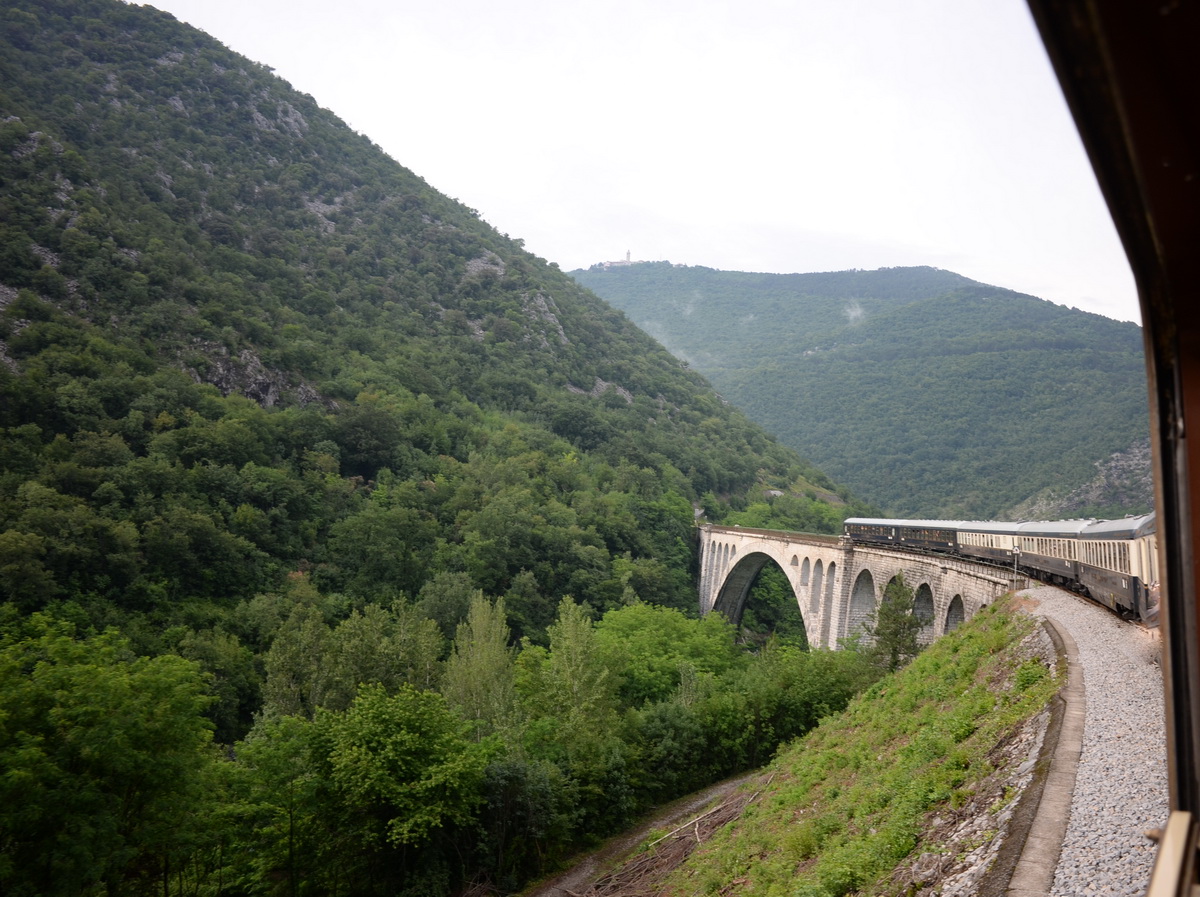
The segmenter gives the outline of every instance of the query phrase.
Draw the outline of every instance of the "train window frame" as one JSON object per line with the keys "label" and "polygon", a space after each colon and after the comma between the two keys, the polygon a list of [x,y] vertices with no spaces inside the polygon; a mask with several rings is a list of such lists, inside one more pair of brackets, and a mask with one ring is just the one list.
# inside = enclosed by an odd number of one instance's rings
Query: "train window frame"
{"label": "train window frame", "polygon": [[1156,499],[1155,577],[1159,583],[1170,805],[1172,812],[1162,837],[1149,895],[1188,894],[1199,880],[1196,844],[1200,843],[1200,563],[1200,440],[1189,438],[1188,418],[1200,423],[1200,305],[1193,301],[1200,288],[1200,177],[1200,66],[1200,5],[1185,3],[1140,3],[1135,0],[1027,0],[1134,274],[1142,314]]}

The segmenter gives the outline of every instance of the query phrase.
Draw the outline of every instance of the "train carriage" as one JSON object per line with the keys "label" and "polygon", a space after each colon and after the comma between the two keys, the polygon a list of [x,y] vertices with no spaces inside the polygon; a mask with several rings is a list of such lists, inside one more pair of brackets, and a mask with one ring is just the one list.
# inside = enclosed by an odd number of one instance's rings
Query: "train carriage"
{"label": "train carriage", "polygon": [[1078,544],[1079,578],[1091,598],[1121,614],[1146,619],[1150,614],[1150,588],[1157,580],[1155,515],[1149,515],[1097,522],[1081,531]]}
{"label": "train carriage", "polygon": [[1008,522],[973,521],[961,524],[958,534],[959,552],[965,556],[1003,564],[1013,562],[1018,531],[1021,524]]}
{"label": "train carriage", "polygon": [[958,547],[957,536],[958,525],[955,521],[879,519],[875,518],[848,518],[845,522],[845,533],[855,541],[870,542],[920,551],[930,551],[946,553],[955,553]]}
{"label": "train carriage", "polygon": [[1077,543],[1081,532],[1087,527],[1095,523],[1094,519],[1028,522],[1019,525],[1016,540],[1019,567],[1032,573],[1044,581],[1065,586],[1073,586],[1079,584],[1079,570],[1077,552]]}
{"label": "train carriage", "polygon": [[897,526],[901,521],[886,519],[864,518],[847,518],[844,522],[844,534],[856,542],[876,543],[887,545],[895,544],[898,536]]}

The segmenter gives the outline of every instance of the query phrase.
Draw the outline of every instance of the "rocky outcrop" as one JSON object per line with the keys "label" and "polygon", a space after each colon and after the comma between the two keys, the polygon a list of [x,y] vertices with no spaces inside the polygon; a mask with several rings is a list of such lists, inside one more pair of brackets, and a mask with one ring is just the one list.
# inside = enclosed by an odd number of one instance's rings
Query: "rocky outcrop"
{"label": "rocky outcrop", "polygon": [[1090,481],[1073,490],[1051,488],[1043,491],[1009,510],[1003,517],[1015,520],[1070,518],[1089,508],[1112,506],[1136,509],[1154,507],[1154,489],[1149,437],[1136,442],[1123,452],[1116,452],[1108,458],[1095,464],[1096,474]]}
{"label": "rocky outcrop", "polygon": [[206,354],[206,361],[202,364],[185,365],[185,369],[196,381],[213,385],[224,395],[237,394],[243,395],[265,408],[275,407],[285,395],[302,404],[320,402],[320,396],[313,388],[303,383],[294,388],[284,372],[268,368],[253,350],[246,349],[232,356],[224,345],[205,343],[197,347]]}
{"label": "rocky outcrop", "polygon": [[606,381],[597,376],[591,390],[586,390],[572,384],[567,384],[567,389],[571,392],[582,395],[587,395],[593,398],[598,398],[611,389],[629,404],[633,404],[633,396],[631,392],[617,384]]}
{"label": "rocky outcrop", "polygon": [[536,339],[542,349],[547,349],[550,345],[548,335],[552,332],[560,345],[568,345],[569,341],[556,313],[557,309],[552,298],[539,291],[532,294],[523,294],[521,298],[523,311],[535,330]]}
{"label": "rocky outcrop", "polygon": [[466,278],[488,275],[499,277],[505,276],[506,265],[500,256],[489,250],[479,257],[469,260],[466,267]]}

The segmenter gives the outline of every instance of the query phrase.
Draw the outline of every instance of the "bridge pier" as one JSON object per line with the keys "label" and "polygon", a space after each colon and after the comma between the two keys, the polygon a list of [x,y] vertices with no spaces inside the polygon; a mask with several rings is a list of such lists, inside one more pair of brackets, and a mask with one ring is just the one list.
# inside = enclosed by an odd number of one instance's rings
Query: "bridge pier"
{"label": "bridge pier", "polygon": [[861,630],[864,621],[874,614],[886,584],[900,572],[916,595],[916,611],[930,620],[921,637],[926,643],[950,630],[1010,589],[1010,582],[1003,570],[955,558],[913,554],[882,547],[856,545],[842,537],[708,525],[700,527],[700,613],[717,610],[739,623],[750,586],[765,565],[773,562],[785,573],[795,596],[812,647],[836,648],[842,640]]}

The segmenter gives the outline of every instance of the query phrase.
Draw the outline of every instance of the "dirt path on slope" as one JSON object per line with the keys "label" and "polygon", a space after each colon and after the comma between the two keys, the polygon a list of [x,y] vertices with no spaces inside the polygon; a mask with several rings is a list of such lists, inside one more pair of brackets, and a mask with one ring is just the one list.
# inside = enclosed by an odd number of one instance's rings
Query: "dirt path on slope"
{"label": "dirt path on slope", "polygon": [[717,784],[665,806],[631,830],[608,841],[597,850],[578,859],[568,870],[522,893],[522,897],[569,897],[573,894],[584,894],[594,882],[612,870],[654,830],[673,828],[699,815],[709,805],[727,799],[740,786],[760,773],[749,773]]}

